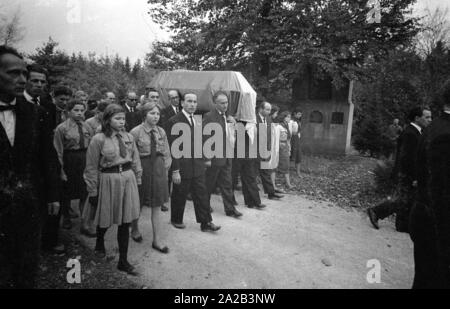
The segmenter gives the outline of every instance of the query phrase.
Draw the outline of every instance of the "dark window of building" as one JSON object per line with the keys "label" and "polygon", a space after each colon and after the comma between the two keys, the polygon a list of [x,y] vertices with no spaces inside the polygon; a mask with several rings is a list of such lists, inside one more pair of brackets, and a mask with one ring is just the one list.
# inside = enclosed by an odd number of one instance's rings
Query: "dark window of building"
{"label": "dark window of building", "polygon": [[310,119],[309,122],[312,123],[323,123],[323,114],[321,112],[317,111],[313,111],[310,115]]}
{"label": "dark window of building", "polygon": [[340,112],[333,112],[332,115],[331,120],[331,124],[343,124],[344,120],[344,113]]}

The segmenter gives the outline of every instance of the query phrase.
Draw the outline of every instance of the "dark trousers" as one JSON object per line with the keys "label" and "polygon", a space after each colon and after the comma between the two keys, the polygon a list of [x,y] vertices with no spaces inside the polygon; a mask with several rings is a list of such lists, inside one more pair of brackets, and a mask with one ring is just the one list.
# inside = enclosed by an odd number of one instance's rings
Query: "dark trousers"
{"label": "dark trousers", "polygon": [[182,178],[180,185],[173,184],[173,188],[171,196],[171,222],[179,224],[183,223],[184,210],[188,193],[191,193],[195,210],[196,220],[199,223],[208,223],[212,221],[208,199],[208,195],[204,176],[198,176],[200,177],[188,178]]}
{"label": "dark trousers", "polygon": [[271,178],[271,170],[265,169],[261,169],[260,166],[260,162],[259,160],[255,160],[255,169],[259,171],[259,173],[264,190],[264,192],[270,196],[271,196],[276,193],[275,192],[274,185]]}
{"label": "dark trousers", "polygon": [[44,216],[44,225],[42,231],[42,249],[45,250],[49,250],[57,246],[58,245],[59,235],[60,220],[62,212],[61,210],[60,210],[58,215],[54,216],[48,214]]}
{"label": "dark trousers", "polygon": [[236,190],[237,184],[238,186],[240,171],[240,159],[238,159],[234,158],[233,160],[232,158],[232,185],[233,191]]}
{"label": "dark trousers", "polygon": [[12,205],[7,206],[9,211],[0,215],[0,288],[35,288],[36,280],[40,256],[41,228],[42,212],[39,202],[27,196],[21,201],[14,201]]}
{"label": "dark trousers", "polygon": [[395,223],[397,231],[408,231],[409,227],[409,220],[410,216],[411,208],[415,200],[416,192],[414,188],[410,185],[404,183],[400,183],[397,189],[397,198],[383,202],[377,206],[372,209],[380,220],[385,219],[391,215],[396,214],[396,221]]}
{"label": "dark trousers", "polygon": [[412,207],[410,219],[410,235],[414,245],[415,276],[414,277],[413,289],[434,289],[442,287],[442,276],[439,270],[439,264],[437,240],[436,225],[432,216],[425,205],[421,203],[417,203]]}
{"label": "dark trousers", "polygon": [[221,166],[212,166],[207,169],[206,174],[206,182],[208,193],[209,200],[216,187],[219,187],[221,191],[225,212],[226,213],[231,213],[236,210],[233,204],[234,198],[232,187],[232,176],[231,172],[232,166],[231,159],[228,159],[225,165]]}
{"label": "dark trousers", "polygon": [[258,187],[256,183],[256,178],[257,172],[255,169],[255,159],[241,159],[240,164],[240,172],[242,184],[242,190],[244,197],[245,204],[248,206],[257,206],[261,204],[261,200],[259,195],[259,191]]}

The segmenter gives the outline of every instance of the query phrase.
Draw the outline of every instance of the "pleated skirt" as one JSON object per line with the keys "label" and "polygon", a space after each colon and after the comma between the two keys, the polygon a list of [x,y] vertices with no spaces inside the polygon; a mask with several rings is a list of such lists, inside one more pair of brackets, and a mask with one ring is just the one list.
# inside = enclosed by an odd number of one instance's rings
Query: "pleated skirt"
{"label": "pleated skirt", "polygon": [[164,165],[164,161],[162,156],[156,156],[154,159],[149,156],[141,159],[141,163],[143,170],[142,180],[142,184],[140,188],[140,194],[141,206],[145,206],[153,208],[156,207],[160,207],[169,200],[168,183],[168,176],[167,171]]}
{"label": "pleated skirt", "polygon": [[99,202],[96,213],[94,223],[102,228],[107,228],[115,224],[120,225],[126,223],[130,223],[134,220],[139,218],[140,212],[140,205],[138,188],[136,178],[134,172],[131,170],[120,173],[101,173],[99,187]]}

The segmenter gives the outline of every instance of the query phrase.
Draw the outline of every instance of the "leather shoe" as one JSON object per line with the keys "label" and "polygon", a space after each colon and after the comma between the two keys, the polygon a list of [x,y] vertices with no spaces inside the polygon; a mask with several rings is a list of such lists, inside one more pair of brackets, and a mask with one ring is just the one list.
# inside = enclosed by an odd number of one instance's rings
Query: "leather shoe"
{"label": "leather shoe", "polygon": [[281,190],[277,189],[273,192],[280,194],[284,194],[287,193]]}
{"label": "leather shoe", "polygon": [[181,223],[177,223],[171,222],[171,223],[175,228],[180,229],[184,229],[186,228],[185,224]]}
{"label": "leather shoe", "polygon": [[376,214],[373,209],[369,208],[367,211],[370,221],[374,228],[378,230],[379,228],[378,222],[378,218]]}
{"label": "leather shoe", "polygon": [[278,200],[282,198],[283,198],[283,196],[275,193],[271,194],[267,197],[271,200]]}
{"label": "leather shoe", "polygon": [[118,270],[125,272],[129,275],[133,276],[137,276],[138,274],[135,270],[133,266],[126,261],[124,262],[120,262],[119,260],[118,267],[117,265]]}
{"label": "leather shoe", "polygon": [[265,208],[267,206],[263,204],[261,204],[254,207],[257,208],[255,209],[261,210]]}
{"label": "leather shoe", "polygon": [[235,217],[233,218],[238,218],[242,216],[243,214],[240,212],[236,210],[235,210],[232,212],[226,213],[226,216]]}
{"label": "leather shoe", "polygon": [[169,210],[168,207],[163,205],[162,207],[161,205],[161,211],[163,212],[167,212]]}
{"label": "leather shoe", "polygon": [[214,223],[211,222],[204,224],[202,222],[201,227],[201,231],[204,232],[211,231],[209,232],[214,232],[220,230],[221,226],[216,226]]}

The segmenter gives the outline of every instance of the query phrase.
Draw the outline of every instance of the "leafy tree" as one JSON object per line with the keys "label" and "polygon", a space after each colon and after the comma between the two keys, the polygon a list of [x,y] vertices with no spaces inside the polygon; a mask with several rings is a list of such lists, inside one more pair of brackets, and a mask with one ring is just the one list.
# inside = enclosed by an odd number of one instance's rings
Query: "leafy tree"
{"label": "leafy tree", "polygon": [[21,24],[21,11],[19,7],[13,15],[9,18],[0,13],[0,44],[7,45],[13,45],[23,40],[25,28]]}
{"label": "leafy tree", "polygon": [[368,24],[365,19],[368,12],[366,0],[314,0],[294,1],[272,0],[255,1],[249,0],[182,1],[174,0],[150,0],[150,17],[173,34],[172,39],[156,46],[174,54],[169,58],[179,67],[190,69],[230,69],[244,71],[254,85],[265,95],[272,93],[274,89],[287,88],[305,63],[313,63],[319,66],[318,74],[331,74],[336,85],[340,85],[343,80],[359,78],[361,72],[360,67],[368,57],[378,59],[387,55],[389,51],[403,45],[408,45],[417,31],[415,19],[407,16],[410,6],[415,0],[380,1],[383,12],[380,24]]}

